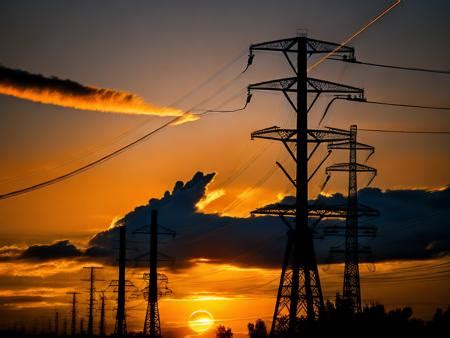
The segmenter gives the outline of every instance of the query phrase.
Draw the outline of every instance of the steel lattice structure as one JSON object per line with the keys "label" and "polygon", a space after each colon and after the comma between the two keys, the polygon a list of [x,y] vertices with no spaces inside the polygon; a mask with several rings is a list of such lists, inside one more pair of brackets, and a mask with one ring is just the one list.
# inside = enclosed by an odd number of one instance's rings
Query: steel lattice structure
{"label": "steel lattice structure", "polygon": [[[336,55],[346,58],[354,58],[354,48],[300,36],[298,37],[250,45],[249,64],[253,61],[255,51],[260,50],[282,52],[296,76],[252,84],[248,86],[249,93],[255,90],[282,92],[297,115],[296,129],[284,129],[277,127],[271,127],[252,133],[252,138],[262,138],[281,141],[297,165],[294,179],[281,164],[277,163],[296,189],[296,198],[295,205],[274,205],[266,208],[255,210],[253,214],[279,215],[289,228],[287,244],[282,269],[271,329],[271,336],[283,336],[296,337],[303,320],[311,321],[319,319],[324,308],[323,299],[313,242],[312,231],[309,225],[309,216],[314,216],[319,220],[327,216],[343,217],[347,210],[337,208],[312,206],[308,206],[308,183],[326,159],[308,176],[308,161],[321,143],[343,142],[349,139],[349,133],[335,130],[316,130],[308,129],[308,112],[322,93],[337,95],[345,94],[360,99],[364,99],[364,91],[361,89],[315,78],[307,78],[307,56],[335,51]],[[313,100],[308,107],[308,93],[316,94]],[[314,149],[308,154],[308,143],[315,143]],[[294,218],[296,223],[292,227],[287,218]],[[291,54],[296,55],[296,61],[292,61]],[[290,96],[296,94],[295,99]]]}
{"label": "steel lattice structure", "polygon": [[[151,210],[151,214],[150,231],[144,229],[149,226],[148,225],[137,230],[133,233],[150,234],[150,249],[149,254],[150,258],[149,273],[144,274],[144,279],[149,283],[148,288],[144,289],[144,296],[147,301],[147,308],[143,331],[144,336],[149,336],[152,338],[157,338],[161,337],[160,317],[159,313],[158,300],[161,296],[172,292],[167,286],[168,280],[166,276],[158,273],[157,270],[159,258],[158,257],[158,235],[166,235],[175,236],[175,232],[165,227],[158,225],[157,210]],[[158,281],[162,282],[161,289],[159,288]],[[162,231],[157,229],[162,227]],[[141,256],[136,259],[139,259]]]}
{"label": "steel lattice structure", "polygon": [[[362,307],[361,302],[361,297],[359,267],[359,255],[371,253],[368,248],[359,248],[359,237],[375,236],[377,230],[372,226],[358,227],[358,218],[364,216],[378,216],[378,211],[368,214],[359,212],[357,193],[357,173],[370,173],[372,176],[368,184],[369,185],[377,174],[376,169],[357,162],[357,150],[364,150],[369,152],[367,159],[374,153],[374,147],[357,142],[357,125],[352,125],[350,129],[350,140],[342,142],[332,143],[328,145],[328,149],[345,149],[349,151],[349,162],[334,164],[326,168],[327,183],[332,172],[349,172],[348,183],[347,211],[345,227],[336,227],[328,228],[328,235],[338,235],[340,230],[344,230],[345,242],[345,249],[341,250],[334,248],[330,249],[330,253],[337,253],[344,254],[344,259],[345,265],[344,270],[343,293],[343,299],[353,312],[360,312]],[[361,235],[358,230],[364,231]]]}

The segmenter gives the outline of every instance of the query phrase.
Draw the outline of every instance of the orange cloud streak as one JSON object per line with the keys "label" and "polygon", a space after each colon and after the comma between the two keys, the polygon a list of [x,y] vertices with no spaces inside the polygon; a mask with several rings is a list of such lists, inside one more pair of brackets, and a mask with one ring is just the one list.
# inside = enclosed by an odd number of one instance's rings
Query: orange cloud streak
{"label": "orange cloud streak", "polygon": [[38,74],[34,74],[18,69],[11,69],[0,65],[0,94],[6,95],[35,102],[76,109],[94,111],[125,114],[132,114],[162,116],[181,117],[172,124],[179,124],[191,121],[196,121],[198,117],[176,108],[159,106],[146,102],[140,97],[134,94],[110,89],[86,86],[71,80],[64,80],[54,77],[46,77]]}

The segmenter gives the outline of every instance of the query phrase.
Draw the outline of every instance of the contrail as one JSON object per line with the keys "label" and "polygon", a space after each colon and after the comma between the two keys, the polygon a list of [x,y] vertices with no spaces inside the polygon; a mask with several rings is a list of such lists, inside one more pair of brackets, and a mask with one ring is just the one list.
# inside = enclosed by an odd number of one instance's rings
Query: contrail
{"label": "contrail", "polygon": [[384,16],[389,12],[395,7],[400,4],[401,0],[396,0],[395,2],[390,5],[377,15],[368,22],[362,27],[354,33],[348,37],[337,47],[332,51],[324,56],[315,63],[308,68],[308,71],[310,71],[326,60],[326,59],[334,54],[338,51],[345,45],[352,41],[353,40],[364,31]]}
{"label": "contrail", "polygon": [[153,115],[158,116],[182,117],[177,120],[176,124],[197,120],[198,117],[175,108],[158,106],[146,102],[137,95],[125,92],[110,89],[87,86],[71,80],[65,80],[55,77],[48,77],[38,74],[33,74],[23,70],[17,69],[13,69],[0,65],[0,94],[12,96],[18,98],[36,102],[83,110],[125,114]]}

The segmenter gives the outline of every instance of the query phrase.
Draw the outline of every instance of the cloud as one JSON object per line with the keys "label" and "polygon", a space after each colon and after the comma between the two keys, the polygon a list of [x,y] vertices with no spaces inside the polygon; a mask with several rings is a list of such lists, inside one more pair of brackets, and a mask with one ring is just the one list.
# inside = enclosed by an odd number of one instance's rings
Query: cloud
{"label": "cloud", "polygon": [[38,74],[33,74],[23,70],[17,69],[13,69],[0,65],[0,94],[12,96],[30,101],[84,110],[126,114],[134,114],[181,117],[173,124],[179,124],[190,121],[196,121],[198,117],[175,108],[167,107],[162,107],[148,103],[138,96],[130,93],[109,89],[87,86],[71,80],[65,80],[54,77],[48,77]]}
{"label": "cloud", "polygon": [[[150,210],[158,209],[158,222],[161,226],[168,227],[176,231],[176,239],[164,238],[160,250],[176,259],[174,267],[186,267],[200,260],[244,266],[265,267],[276,267],[281,264],[286,238],[286,227],[278,217],[233,217],[216,214],[204,214],[198,207],[198,203],[207,199],[207,189],[214,177],[214,173],[205,174],[198,172],[186,184],[178,180],[171,191],[166,191],[161,198],[151,198],[147,204],[137,207],[116,222],[116,225],[127,225],[128,245],[134,249],[127,252],[129,259],[143,254],[148,251],[148,235],[132,233],[150,223]],[[394,260],[428,259],[448,254],[450,250],[450,209],[450,188],[446,187],[439,190],[411,189],[383,191],[379,189],[366,188],[359,191],[359,202],[379,210],[382,216],[369,220],[361,218],[360,225],[374,224],[378,229],[377,237],[373,239],[361,238],[361,246],[371,245],[373,255],[362,259],[376,262]],[[73,257],[80,260],[87,259],[95,260],[108,264],[116,263],[118,240],[118,228],[114,227],[97,234],[91,239],[87,249],[79,249],[68,241],[62,241],[49,245],[31,246],[16,257],[20,259],[37,259],[44,260]],[[330,247],[343,245],[343,238],[322,237],[323,228],[337,221],[322,221],[316,231],[315,245],[319,263],[327,262]],[[346,199],[342,194],[337,193],[327,196],[319,196],[310,203],[335,204],[345,205]],[[281,203],[293,203],[294,197],[285,197]],[[342,261],[342,257],[337,256],[332,261]]]}
{"label": "cloud", "polygon": [[81,255],[81,251],[76,246],[72,244],[67,240],[63,240],[49,245],[33,245],[28,248],[18,257],[24,259],[33,259],[40,260],[57,259],[77,257]]}

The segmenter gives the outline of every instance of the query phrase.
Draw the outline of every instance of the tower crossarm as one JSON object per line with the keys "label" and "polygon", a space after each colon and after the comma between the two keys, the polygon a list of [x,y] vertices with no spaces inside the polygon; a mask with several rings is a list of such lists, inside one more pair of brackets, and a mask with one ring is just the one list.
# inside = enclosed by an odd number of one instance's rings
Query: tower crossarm
{"label": "tower crossarm", "polygon": [[[354,94],[355,98],[364,99],[364,90],[360,88],[341,84],[334,82],[307,77],[307,93],[315,93]],[[297,92],[296,83],[297,85],[297,77],[288,77],[251,84],[248,87],[248,91],[257,90],[261,90],[280,91],[286,93],[293,93]]]}
{"label": "tower crossarm", "polygon": [[[306,38],[307,53],[310,55],[313,54],[318,54],[329,53],[335,51],[334,56],[340,55],[345,59],[354,60],[354,48],[349,46],[342,46],[338,44],[315,39]],[[250,54],[254,51],[270,51],[293,52],[298,52],[297,42],[299,37],[294,37],[292,38],[282,39],[254,44],[250,45]]]}
{"label": "tower crossarm", "polygon": [[[331,143],[330,143],[328,147],[330,149],[339,149],[346,150],[350,149],[350,141],[347,140],[339,142]],[[375,148],[372,146],[362,143],[357,142],[356,145],[356,150],[366,150],[370,152],[371,153],[373,153]]]}
{"label": "tower crossarm", "polygon": [[[257,138],[275,140],[292,143],[295,143],[297,140],[297,129],[287,129],[274,126],[264,129],[255,131],[251,133],[251,139]],[[344,131],[322,130],[310,129],[307,131],[308,137],[308,143],[336,142],[341,142],[349,139],[349,132]]]}
{"label": "tower crossarm", "polygon": [[352,165],[348,163],[336,163],[326,168],[326,174],[328,174],[333,171],[340,172],[347,172],[353,170],[357,172],[367,172],[376,174],[378,172],[375,168],[362,164],[357,163],[353,165]]}
{"label": "tower crossarm", "polygon": [[[309,217],[314,218],[326,218],[345,219],[347,215],[347,210],[346,205],[308,205],[308,213]],[[277,203],[271,205],[256,209],[251,212],[252,215],[259,215],[280,216],[295,217],[295,204],[285,204]],[[379,211],[370,207],[366,206],[362,204],[358,204],[358,210],[357,208],[358,217],[372,217],[379,216]]]}

